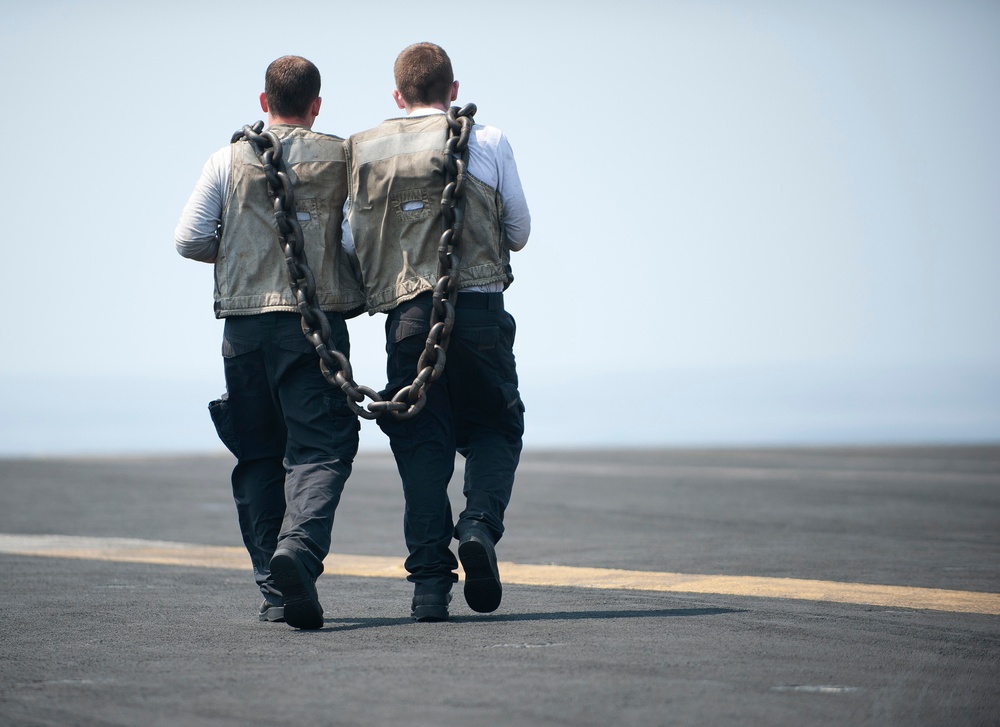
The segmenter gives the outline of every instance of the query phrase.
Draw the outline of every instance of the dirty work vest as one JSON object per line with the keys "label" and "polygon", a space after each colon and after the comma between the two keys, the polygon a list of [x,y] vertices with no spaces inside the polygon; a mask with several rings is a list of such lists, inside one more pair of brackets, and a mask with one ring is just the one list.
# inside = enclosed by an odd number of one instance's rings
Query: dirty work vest
{"label": "dirty work vest", "polygon": [[[421,293],[433,289],[437,279],[438,247],[444,224],[440,203],[444,187],[444,152],[448,135],[447,116],[437,115],[386,120],[377,128],[351,136],[347,144],[352,201],[349,218],[370,312],[386,311]],[[459,288],[502,282],[505,287],[513,280],[509,273],[509,256],[502,225],[502,204],[497,190],[467,174],[465,186],[465,224],[458,252],[460,260]]]}
{"label": "dirty work vest", "polygon": [[[278,242],[278,231],[268,184],[259,160],[248,141],[233,142],[228,200],[223,211],[219,253],[215,265],[215,310],[218,317],[298,310],[290,289],[285,256]],[[316,279],[316,302],[323,311],[346,311],[363,306],[363,293],[341,244],[343,207],[347,192],[346,164],[342,138],[313,132],[305,127],[280,124],[269,127],[281,141],[284,163],[292,185],[298,221],[302,228],[306,260]]]}

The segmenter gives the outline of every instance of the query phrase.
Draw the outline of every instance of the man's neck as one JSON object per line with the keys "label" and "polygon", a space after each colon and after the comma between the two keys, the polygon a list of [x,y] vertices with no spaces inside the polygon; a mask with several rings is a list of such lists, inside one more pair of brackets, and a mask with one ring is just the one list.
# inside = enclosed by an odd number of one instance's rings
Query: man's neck
{"label": "man's neck", "polygon": [[268,113],[268,126],[281,125],[288,125],[301,126],[311,128],[312,124],[309,119],[302,117],[278,116],[273,116]]}
{"label": "man's neck", "polygon": [[407,115],[422,114],[436,112],[447,113],[448,109],[448,106],[442,103],[435,104],[406,106],[405,109]]}

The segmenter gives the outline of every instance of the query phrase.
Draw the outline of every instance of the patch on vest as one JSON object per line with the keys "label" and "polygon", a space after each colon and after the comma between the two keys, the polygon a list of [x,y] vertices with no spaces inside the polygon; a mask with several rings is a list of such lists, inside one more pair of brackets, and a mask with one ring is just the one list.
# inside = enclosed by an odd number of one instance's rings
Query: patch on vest
{"label": "patch on vest", "polygon": [[431,207],[427,188],[393,191],[389,196],[389,203],[391,207],[398,216],[409,221],[423,219],[433,216],[434,212]]}

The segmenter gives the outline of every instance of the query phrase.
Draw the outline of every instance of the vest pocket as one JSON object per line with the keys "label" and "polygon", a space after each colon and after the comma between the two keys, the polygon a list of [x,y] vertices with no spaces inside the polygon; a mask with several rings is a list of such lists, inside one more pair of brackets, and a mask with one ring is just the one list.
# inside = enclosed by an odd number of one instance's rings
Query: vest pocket
{"label": "vest pocket", "polygon": [[316,199],[310,198],[300,199],[296,198],[295,202],[296,214],[296,218],[300,226],[304,229],[317,225],[320,221],[319,218],[320,214],[319,205]]}
{"label": "vest pocket", "polygon": [[435,214],[432,206],[428,188],[412,189],[395,191],[389,194],[389,206],[398,218],[404,221],[414,221],[428,218]]}

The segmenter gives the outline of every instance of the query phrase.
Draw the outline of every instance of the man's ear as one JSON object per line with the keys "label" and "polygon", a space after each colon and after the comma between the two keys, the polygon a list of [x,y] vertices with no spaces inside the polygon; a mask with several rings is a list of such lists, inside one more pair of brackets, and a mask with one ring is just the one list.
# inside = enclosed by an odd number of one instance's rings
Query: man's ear
{"label": "man's ear", "polygon": [[406,104],[398,89],[393,89],[392,96],[399,109],[405,109]]}
{"label": "man's ear", "polygon": [[450,100],[453,102],[457,100],[458,96],[459,86],[459,81],[455,80],[452,85],[451,96]]}
{"label": "man's ear", "polygon": [[259,98],[261,109],[265,114],[268,113],[268,106],[265,92],[261,92]]}
{"label": "man's ear", "polygon": [[315,117],[319,115],[322,99],[321,97],[317,97],[313,102],[310,109],[311,115]]}

